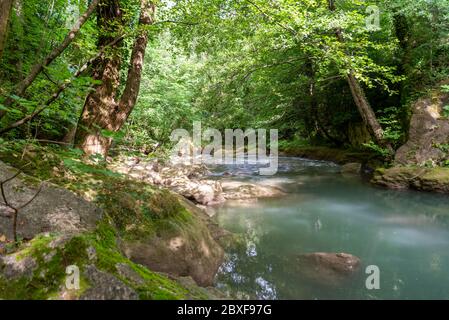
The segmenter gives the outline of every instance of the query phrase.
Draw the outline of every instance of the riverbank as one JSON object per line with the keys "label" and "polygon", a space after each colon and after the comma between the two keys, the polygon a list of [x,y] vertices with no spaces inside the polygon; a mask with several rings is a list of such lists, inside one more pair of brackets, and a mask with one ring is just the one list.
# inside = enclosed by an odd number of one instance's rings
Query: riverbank
{"label": "riverbank", "polygon": [[331,161],[343,166],[342,173],[361,173],[367,180],[376,185],[392,189],[412,189],[420,191],[443,193],[449,194],[449,168],[436,166],[432,167],[419,166],[415,165],[403,165],[399,164],[392,166],[384,161],[378,155],[366,151],[362,151],[315,146],[305,147],[281,150],[282,155],[302,157],[309,159]]}
{"label": "riverbank", "polygon": [[315,160],[331,161],[341,165],[344,164],[357,162],[360,163],[376,162],[379,163],[381,162],[381,158],[375,154],[367,151],[344,149],[333,148],[324,146],[306,146],[304,147],[295,147],[287,148],[280,150],[280,154],[284,156],[302,157],[305,158]]}
{"label": "riverbank", "polygon": [[[0,155],[0,159],[10,164],[0,163],[0,180],[5,181],[21,169],[22,173],[4,185],[9,206],[0,206],[0,298],[5,299],[215,299],[223,297],[222,293],[212,288],[214,277],[224,258],[224,252],[220,242],[226,242],[227,233],[219,228],[205,213],[187,200],[165,188],[134,179],[110,170],[101,163],[83,162],[72,154],[46,147],[26,147],[20,150],[9,150]],[[18,210],[16,232],[13,225],[13,211],[29,199],[33,200],[25,207]],[[78,271],[79,277],[74,283],[74,288],[66,287],[66,279]],[[19,242],[16,247],[12,241],[16,237]]]}

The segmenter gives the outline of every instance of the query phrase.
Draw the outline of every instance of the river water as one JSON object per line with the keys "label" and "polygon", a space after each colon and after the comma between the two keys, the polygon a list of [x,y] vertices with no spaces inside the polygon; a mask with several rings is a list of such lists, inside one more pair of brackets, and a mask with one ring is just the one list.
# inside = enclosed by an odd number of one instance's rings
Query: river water
{"label": "river water", "polygon": [[[278,186],[287,191],[287,196],[276,199],[260,199],[254,202],[230,202],[218,209],[216,218],[220,226],[239,235],[242,244],[227,251],[226,260],[216,277],[216,286],[238,298],[271,299],[449,299],[449,196],[411,191],[395,191],[374,187],[357,177],[340,175],[338,166],[332,163],[295,158],[280,158],[279,171],[275,176],[258,176],[257,167],[248,165],[214,167],[214,174],[219,176],[225,171],[233,173],[233,177],[228,179]],[[362,267],[357,275],[337,285],[305,279],[298,270],[296,257],[301,254],[315,252],[343,252],[353,254],[361,259]],[[380,273],[380,288],[368,290],[365,284],[367,276],[366,267],[370,265],[378,266]]]}

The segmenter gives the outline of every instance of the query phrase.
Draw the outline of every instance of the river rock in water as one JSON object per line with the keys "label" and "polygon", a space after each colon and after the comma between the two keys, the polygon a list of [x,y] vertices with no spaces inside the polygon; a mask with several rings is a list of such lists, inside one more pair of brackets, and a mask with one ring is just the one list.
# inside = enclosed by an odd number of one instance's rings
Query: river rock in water
{"label": "river rock in water", "polygon": [[360,175],[362,170],[362,164],[360,163],[347,163],[341,167],[341,173],[344,175]]}
{"label": "river rock in water", "polygon": [[346,253],[334,253],[316,252],[318,253],[302,254],[297,257],[297,264],[300,275],[306,279],[323,285],[335,286],[340,284],[354,275],[360,270],[361,262],[359,258],[353,255]]}
{"label": "river rock in water", "polygon": [[235,181],[222,181],[222,186],[225,199],[232,200],[248,200],[260,198],[267,198],[280,197],[286,194],[285,192],[279,188],[274,186],[248,183]]}

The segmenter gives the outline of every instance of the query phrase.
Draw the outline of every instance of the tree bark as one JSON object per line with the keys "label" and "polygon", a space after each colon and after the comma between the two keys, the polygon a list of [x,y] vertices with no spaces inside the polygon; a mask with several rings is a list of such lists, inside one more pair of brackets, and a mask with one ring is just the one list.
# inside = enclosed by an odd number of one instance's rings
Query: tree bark
{"label": "tree bark", "polygon": [[0,0],[0,60],[1,60],[5,46],[7,37],[9,23],[12,7],[14,1],[12,0]]}
{"label": "tree bark", "polygon": [[[29,86],[32,84],[39,74],[59,56],[63,53],[63,52],[72,42],[76,36],[79,32],[81,28],[89,18],[96,8],[100,1],[101,0],[92,0],[88,8],[85,13],[81,15],[79,19],[75,25],[70,31],[60,45],[52,50],[48,56],[44,60],[44,61],[33,66],[30,72],[27,77],[20,82],[17,86],[14,94],[17,96],[22,97]],[[7,98],[4,104],[7,107],[9,107],[13,104],[14,100],[10,98]],[[6,110],[0,110],[0,119],[6,114]]]}
{"label": "tree bark", "polygon": [[[373,136],[374,140],[381,146],[387,148],[389,152],[393,154],[394,150],[390,144],[384,138],[384,132],[381,126],[378,121],[376,116],[372,108],[367,99],[364,91],[360,83],[357,79],[354,74],[355,73],[353,69],[350,70],[346,77],[355,103],[362,118],[365,124]],[[335,32],[337,38],[340,42],[344,43],[344,38],[341,29],[337,29]],[[328,0],[329,8],[332,12],[336,10],[335,4],[335,0]]]}
{"label": "tree bark", "polygon": [[107,156],[113,139],[103,135],[101,130],[106,130],[110,132],[115,132],[119,131],[127,119],[134,107],[138,97],[145,53],[148,42],[148,31],[146,27],[152,24],[155,7],[151,0],[141,0],[141,12],[139,20],[139,32],[135,40],[133,47],[127,81],[123,94],[119,102],[115,99],[119,82],[119,70],[121,59],[119,55],[109,58],[104,57],[105,66],[99,74],[98,78],[102,80],[102,84],[97,87],[95,92],[91,93],[86,102],[80,119],[75,141],[76,145],[80,147],[86,154],[99,154]]}

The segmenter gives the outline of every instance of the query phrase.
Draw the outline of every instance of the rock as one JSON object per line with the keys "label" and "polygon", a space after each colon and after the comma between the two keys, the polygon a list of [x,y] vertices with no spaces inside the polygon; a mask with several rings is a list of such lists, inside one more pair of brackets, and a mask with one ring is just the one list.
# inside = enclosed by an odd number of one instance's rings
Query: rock
{"label": "rock", "polygon": [[[96,223],[102,218],[102,210],[68,190],[49,185],[44,185],[41,191],[35,199],[27,206],[19,211],[18,220],[18,236],[25,239],[32,239],[35,235],[46,232],[65,233],[77,233],[92,230],[96,227]],[[14,206],[19,207],[31,199],[36,193],[38,188],[32,186],[24,181],[26,175],[21,175],[5,185],[5,191],[8,202],[12,203]],[[9,239],[13,239],[11,219],[2,218],[0,221],[0,234],[5,234]],[[0,179],[4,180],[14,175],[16,170],[0,162]],[[8,214],[8,208],[0,204],[0,215]]]}
{"label": "rock", "polygon": [[136,165],[132,160],[126,159],[122,159],[110,167],[115,171],[126,174],[132,178],[138,180],[142,180],[151,184],[163,186],[168,188],[196,203],[201,205],[205,205],[209,206],[223,203],[225,199],[221,194],[222,190],[220,182],[211,180],[204,179],[204,177],[210,173],[206,166],[199,164],[168,163],[163,166],[158,162],[151,160],[147,161],[141,160]]}
{"label": "rock", "polygon": [[303,278],[309,281],[323,285],[330,286],[336,286],[341,285],[344,281],[348,280],[360,270],[361,263],[359,258],[350,254],[344,253],[332,253],[316,252],[318,253],[303,254],[298,257],[297,260],[298,271]]}
{"label": "rock", "polygon": [[343,165],[341,168],[341,173],[344,175],[359,175],[361,174],[362,164],[360,163],[350,163]]}
{"label": "rock", "polygon": [[447,150],[440,146],[449,144],[449,119],[442,117],[442,111],[443,107],[449,104],[449,94],[444,94],[437,92],[433,92],[431,97],[425,97],[418,100],[412,107],[412,115],[410,125],[408,141],[401,147],[397,151],[395,157],[395,163],[402,165],[416,165],[420,166],[430,162],[435,164],[440,165],[447,160],[449,155]]}
{"label": "rock", "polygon": [[129,287],[112,275],[99,270],[93,265],[88,265],[84,273],[89,282],[91,283],[92,287],[86,290],[86,292],[81,295],[80,300],[138,300],[138,294],[134,290]]}
{"label": "rock", "polygon": [[119,263],[115,265],[119,275],[133,282],[134,284],[139,285],[143,285],[145,282],[143,278],[127,264],[123,263]]}
{"label": "rock", "polygon": [[27,257],[21,258],[16,254],[12,254],[0,258],[0,268],[4,277],[9,281],[17,279],[23,277],[27,278],[31,278],[33,273],[37,267],[36,259],[31,257]]}
{"label": "rock", "polygon": [[[40,235],[29,242],[22,245],[15,253],[0,257],[0,299],[23,299],[106,300],[166,299],[206,299],[215,297],[195,285],[185,286],[177,279],[153,272],[142,266],[134,264],[123,256],[118,249],[110,244],[105,247],[101,232],[68,237],[63,235]],[[67,282],[74,284],[68,276],[74,276],[75,273],[66,274],[67,266],[78,267],[79,273],[79,288],[67,288]],[[92,251],[91,247],[97,252],[101,252],[96,259],[89,260],[89,256]]]}
{"label": "rock", "polygon": [[393,189],[413,189],[423,191],[429,191],[441,193],[449,193],[449,168],[438,168],[406,167],[398,166],[387,169],[378,169],[375,173],[371,183]]}
{"label": "rock", "polygon": [[192,180],[176,178],[175,180],[170,180],[170,186],[172,190],[188,199],[193,201],[201,205],[214,205],[219,204],[224,202],[224,198],[222,194],[222,189],[221,184],[217,181],[210,180],[206,180],[192,181]]}
{"label": "rock", "polygon": [[185,225],[177,230],[176,228],[167,232],[160,232],[159,236],[146,239],[131,241],[127,241],[122,244],[122,250],[129,259],[135,262],[143,265],[155,271],[167,273],[176,276],[191,276],[199,286],[212,286],[215,275],[224,260],[224,253],[222,248],[212,237],[206,226],[197,218],[193,218],[191,226]]}
{"label": "rock", "polygon": [[230,200],[247,200],[261,198],[265,198],[280,197],[285,195],[284,191],[274,186],[253,184],[243,182],[233,181],[223,181],[222,184],[224,194],[223,195],[225,199]]}

